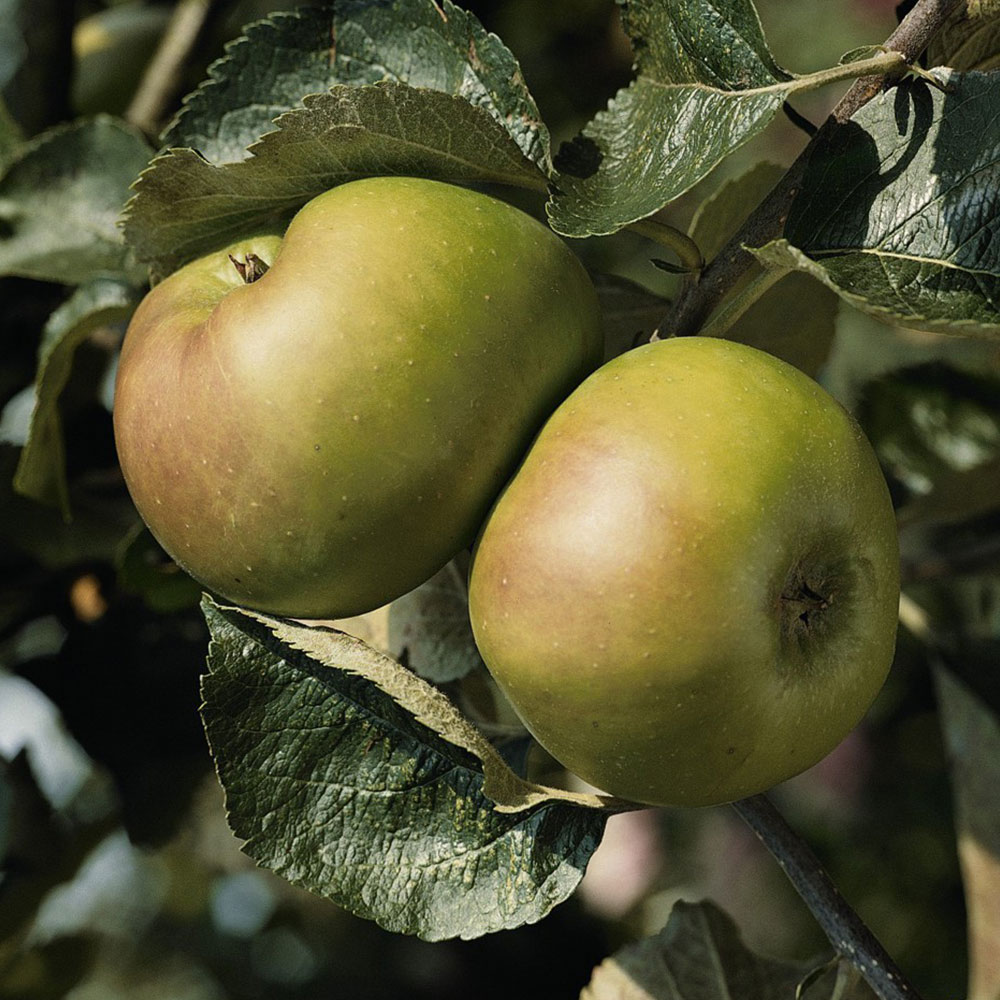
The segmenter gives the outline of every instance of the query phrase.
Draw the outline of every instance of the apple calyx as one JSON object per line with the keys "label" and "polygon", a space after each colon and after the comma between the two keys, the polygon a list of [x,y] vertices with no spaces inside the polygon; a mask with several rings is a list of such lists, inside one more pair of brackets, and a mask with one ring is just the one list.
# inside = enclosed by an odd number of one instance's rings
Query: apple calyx
{"label": "apple calyx", "polygon": [[803,642],[815,633],[824,612],[828,610],[834,602],[836,594],[835,582],[827,578],[809,580],[801,568],[796,568],[789,575],[780,596],[782,620],[782,630],[787,637]]}
{"label": "apple calyx", "polygon": [[269,269],[270,265],[254,253],[246,253],[242,261],[232,254],[228,255],[230,260],[245,283],[250,284],[262,277]]}

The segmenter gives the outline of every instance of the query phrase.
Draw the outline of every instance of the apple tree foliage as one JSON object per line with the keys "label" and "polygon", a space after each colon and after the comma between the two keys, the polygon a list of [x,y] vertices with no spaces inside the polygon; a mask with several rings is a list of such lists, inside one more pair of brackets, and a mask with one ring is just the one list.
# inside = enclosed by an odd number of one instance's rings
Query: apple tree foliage
{"label": "apple tree foliage", "polygon": [[[35,576],[111,558],[121,585],[140,595],[154,615],[193,603],[198,588],[163,564],[119,487],[79,475],[63,414],[83,370],[96,386],[118,334],[150,282],[243,233],[282,222],[312,197],[344,181],[375,175],[413,175],[487,187],[539,210],[560,235],[626,241],[634,223],[686,203],[690,238],[711,261],[785,171],[763,162],[714,184],[711,173],[767,128],[798,95],[867,73],[889,73],[891,83],[840,125],[823,127],[807,145],[802,179],[781,230],[747,246],[755,259],[729,293],[749,300],[723,334],[771,351],[825,380],[863,420],[894,489],[903,555],[902,658],[932,664],[954,790],[958,848],[969,913],[969,997],[980,1000],[1000,994],[1000,732],[996,678],[982,676],[983,651],[1000,637],[995,562],[1000,553],[1000,389],[996,352],[1000,313],[1000,5],[991,0],[954,4],[917,67],[873,45],[820,72],[796,75],[775,62],[752,0],[617,0],[634,57],[633,80],[557,149],[513,52],[452,0],[346,0],[267,16],[244,28],[158,137],[102,113],[34,133],[0,106],[0,276],[36,282],[50,312],[39,324],[36,376],[24,433],[1,445],[0,538],[30,582],[4,580],[0,627],[11,636],[33,618]],[[305,624],[269,618],[202,599],[210,637],[201,714],[235,834],[257,864],[390,930],[429,939],[471,938],[538,921],[574,893],[612,815],[629,805],[540,783],[529,773],[530,741],[490,698],[475,711],[461,694],[483,671],[467,625],[463,566],[455,566],[364,622]],[[747,948],[729,917],[708,903],[677,905],[661,933],[617,953],[597,969],[583,997],[767,997],[866,996],[849,965],[772,961]],[[35,851],[37,873],[0,882],[1,923],[31,913],[49,887],[66,878],[107,826],[112,810],[55,824],[21,755],[0,770],[0,857]],[[642,285],[606,273],[594,275],[605,312],[608,357],[660,331],[671,307],[654,275]],[[25,71],[23,40],[13,31],[0,47],[0,84]],[[589,240],[588,261],[614,260]],[[22,386],[3,383],[6,401]]]}

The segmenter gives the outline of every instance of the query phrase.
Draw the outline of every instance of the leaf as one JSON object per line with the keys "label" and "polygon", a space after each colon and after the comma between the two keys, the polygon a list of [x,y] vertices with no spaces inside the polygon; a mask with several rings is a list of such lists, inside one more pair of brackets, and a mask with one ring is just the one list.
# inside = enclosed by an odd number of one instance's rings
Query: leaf
{"label": "leaf", "polygon": [[139,134],[105,116],[54,129],[26,143],[0,182],[0,273],[77,285],[102,274],[114,276],[135,275],[116,223],[132,181],[147,162],[151,152]]}
{"label": "leaf", "polygon": [[159,44],[173,13],[170,5],[149,5],[133,0],[82,17],[74,27],[72,42],[74,60],[73,75],[70,90],[70,103],[78,115],[88,115],[105,112],[117,115],[124,115]]}
{"label": "leaf", "polygon": [[165,147],[193,147],[214,164],[243,160],[246,148],[271,129],[272,119],[300,104],[304,95],[324,92],[339,84],[361,85],[389,81],[457,96],[488,113],[511,137],[526,157],[547,174],[551,169],[550,139],[515,57],[496,36],[487,32],[474,16],[446,0],[392,0],[378,3],[340,0],[320,8],[306,8],[294,13],[277,14],[245,28],[245,36],[228,45],[225,57],[209,68],[209,79],[186,99],[184,108],[164,136]]}
{"label": "leaf", "polygon": [[796,987],[807,971],[807,967],[779,962],[761,957],[745,948],[733,919],[710,902],[690,903],[681,901],[675,904],[667,924],[658,934],[623,948],[596,968],[590,982],[580,994],[580,1000],[781,1000],[794,997]]}
{"label": "leaf", "polygon": [[839,305],[839,297],[821,283],[802,273],[792,273],[783,278],[756,301],[726,332],[726,338],[761,349],[786,361],[814,378],[825,366],[834,342]]}
{"label": "leaf", "polygon": [[810,161],[800,193],[792,205],[784,236],[755,252],[766,265],[798,268],[818,278],[853,305],[884,320],[917,329],[995,337],[1000,335],[1000,134],[994,125],[1000,110],[1000,80],[994,74],[942,74],[950,92],[946,95],[922,81],[906,82],[864,106],[850,123],[823,134]]}
{"label": "leaf", "polygon": [[0,34],[0,89],[6,88],[23,63],[27,53],[27,46],[19,24],[21,9],[26,0],[0,0],[0,23],[4,24],[4,29]]}
{"label": "leaf", "polygon": [[[580,806],[600,804],[596,797],[560,795],[518,780],[483,739],[461,717],[439,691],[359,641],[331,630],[301,626],[206,603],[204,609],[212,634],[202,713],[235,833],[246,840],[244,850],[260,865],[393,931],[416,934],[426,939],[468,938],[538,920],[573,891],[603,831],[604,813]],[[507,813],[494,806],[487,794],[508,798]]]}
{"label": "leaf", "polygon": [[[972,480],[961,475],[1000,456],[1000,381],[987,375],[966,373],[944,363],[927,363],[897,370],[867,384],[857,413],[883,465],[916,496],[932,493],[940,485],[953,494],[959,505],[950,518],[966,516]],[[991,491],[994,504],[1000,503],[995,487]]]}
{"label": "leaf", "polygon": [[19,450],[0,441],[0,546],[11,552],[25,553],[48,570],[61,570],[84,562],[111,561],[126,536],[134,529],[138,516],[125,491],[88,490],[85,480],[72,485],[70,490],[74,521],[68,525],[58,512],[14,492],[12,480]]}
{"label": "leaf", "polygon": [[424,584],[389,605],[388,620],[390,649],[397,658],[402,658],[417,675],[438,685],[460,679],[472,671],[484,667],[474,640],[468,610],[467,568],[453,560]]}
{"label": "leaf", "polygon": [[625,278],[607,274],[592,275],[600,303],[605,339],[604,361],[609,360],[640,344],[648,341],[665,315],[670,304],[668,300]]}
{"label": "leaf", "polygon": [[783,166],[765,161],[758,163],[739,176],[726,180],[700,205],[693,216],[689,229],[689,235],[698,245],[706,261],[714,259],[737,230],[742,223],[776,185],[787,170]]}
{"label": "leaf", "polygon": [[969,943],[969,1000],[995,1000],[1000,994],[1000,902],[1000,804],[996,792],[1000,784],[1000,721],[951,672],[939,667],[936,677],[946,747],[950,761],[955,800],[960,863],[965,888]]}
{"label": "leaf", "polygon": [[[16,943],[14,935],[29,928],[39,906],[52,889],[72,876],[94,848],[118,824],[108,802],[102,803],[103,809],[91,809],[55,811],[38,784],[26,750],[21,750],[11,761],[0,756],[0,785],[6,789],[8,824],[5,847],[0,859],[0,968],[6,947]],[[93,794],[92,788],[82,794]]]}
{"label": "leaf", "polygon": [[22,131],[16,122],[11,116],[3,99],[0,96],[0,176],[1,178],[8,165],[15,159],[23,144],[24,138]]}
{"label": "leaf", "polygon": [[[782,279],[757,300],[725,333],[726,338],[753,346],[786,360],[811,376],[815,376],[826,362],[833,342],[839,302],[836,295],[803,273],[793,273]],[[724,182],[695,212],[689,232],[708,260],[715,257],[744,220],[778,182],[786,168],[763,161],[740,176]],[[762,273],[762,266],[754,263],[729,294],[735,296]]]}
{"label": "leaf", "polygon": [[27,442],[21,454],[14,481],[15,488],[21,494],[59,508],[67,521],[71,514],[65,466],[65,452],[59,408],[59,397],[69,378],[76,349],[98,328],[125,321],[137,305],[139,295],[136,289],[117,279],[94,278],[77,288],[73,295],[50,316],[42,335],[36,380],[36,399]]}
{"label": "leaf", "polygon": [[648,216],[687,191],[728,154],[766,127],[795,85],[794,79],[776,64],[768,50],[752,0],[621,0],[624,27],[634,42],[636,76],[557,158],[557,192],[548,207],[552,227],[567,236],[605,235]]}
{"label": "leaf", "polygon": [[146,527],[140,524],[122,544],[117,561],[117,584],[125,592],[138,595],[151,610],[163,614],[171,614],[197,606],[201,597],[201,587],[165,554]]}
{"label": "leaf", "polygon": [[373,86],[340,86],[304,99],[305,106],[279,116],[276,129],[253,146],[251,159],[216,167],[191,150],[173,150],[155,159],[139,179],[124,218],[125,236],[141,259],[154,262],[158,270],[170,271],[188,260],[250,232],[273,227],[275,220],[339,183],[370,175],[409,175],[463,182],[545,185],[541,175],[491,117],[462,98],[390,82]]}
{"label": "leaf", "polygon": [[969,0],[959,4],[930,42],[927,52],[928,64],[933,66],[944,65],[959,71],[991,71],[1000,68],[1000,0]]}

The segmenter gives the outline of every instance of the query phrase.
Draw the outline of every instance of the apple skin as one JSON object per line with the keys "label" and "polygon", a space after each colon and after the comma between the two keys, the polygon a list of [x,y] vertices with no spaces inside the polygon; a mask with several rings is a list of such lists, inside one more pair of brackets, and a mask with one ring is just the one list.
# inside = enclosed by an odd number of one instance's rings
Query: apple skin
{"label": "apple skin", "polygon": [[[472,540],[489,508],[547,415],[601,360],[602,335],[596,294],[583,267],[558,236],[511,205],[466,189],[425,179],[380,177],[346,183],[319,196],[300,209],[284,235],[241,240],[182,268],[154,288],[140,304],[124,339],[116,386],[114,425],[121,466],[132,497],[155,537],[181,567],[219,596],[250,608],[297,618],[340,618],[371,611],[422,583]],[[246,284],[229,258],[253,253],[272,266],[261,278]]]}
{"label": "apple skin", "polygon": [[628,352],[593,373],[551,416],[487,519],[474,552],[470,584],[470,612],[476,642],[494,678],[536,739],[567,768],[610,794],[648,804],[696,806],[732,801],[764,790],[818,762],[857,724],[883,684],[893,656],[898,609],[898,540],[889,493],[871,448],[853,419],[816,383],[784,362],[753,348],[717,339],[690,337],[657,342]]}

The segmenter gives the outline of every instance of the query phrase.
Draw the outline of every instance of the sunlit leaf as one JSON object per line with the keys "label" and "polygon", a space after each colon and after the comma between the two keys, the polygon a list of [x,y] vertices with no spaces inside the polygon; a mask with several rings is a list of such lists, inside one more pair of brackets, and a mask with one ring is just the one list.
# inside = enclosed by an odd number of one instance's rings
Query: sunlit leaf
{"label": "sunlit leaf", "polygon": [[[587,807],[598,799],[550,792],[517,779],[500,758],[434,688],[388,658],[342,633],[273,620],[206,603],[205,610],[212,633],[208,674],[203,680],[203,716],[235,833],[246,841],[243,849],[261,865],[390,929],[432,939],[471,937],[538,920],[574,890],[603,830],[604,812]],[[486,795],[485,781],[493,784],[491,795],[521,799],[512,811],[500,812]]]}
{"label": "sunlit leaf", "polygon": [[324,92],[339,84],[365,85],[388,81],[453,95],[486,112],[511,137],[527,158],[547,173],[550,166],[549,138],[514,55],[471,14],[447,0],[391,0],[377,3],[340,0],[321,6],[305,7],[293,13],[279,13],[245,28],[244,36],[228,45],[225,57],[210,67],[208,80],[186,100],[184,109],[163,137],[165,147],[192,147],[216,165],[245,158],[247,147],[272,128],[272,120],[300,104],[305,95]]}
{"label": "sunlit leaf", "polygon": [[1000,68],[1000,0],[967,0],[956,6],[942,28],[932,39],[927,51],[927,63],[932,66],[948,66],[960,71],[976,70],[981,71],[991,71]]}
{"label": "sunlit leaf", "polygon": [[175,149],[155,159],[138,181],[123,223],[126,237],[140,258],[154,263],[161,273],[249,232],[273,228],[274,223],[315,196],[342,182],[373,175],[408,175],[455,181],[544,186],[544,178],[490,115],[459,97],[394,83],[371,86],[341,86],[305,99],[304,105],[277,118],[277,128],[253,146],[251,159],[216,167],[192,150]]}
{"label": "sunlit leaf", "polygon": [[688,190],[728,154],[767,126],[795,84],[793,77],[776,64],[767,47],[752,0],[620,0],[624,27],[634,42],[636,79],[618,94],[557,157],[557,193],[549,207],[550,222],[557,231],[572,236],[608,234],[653,213]]}

